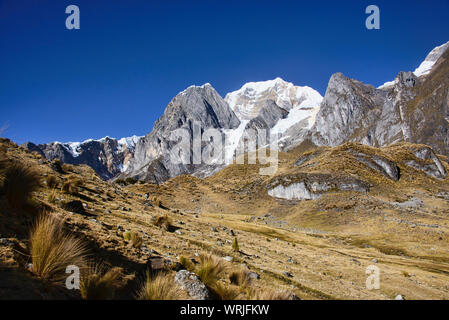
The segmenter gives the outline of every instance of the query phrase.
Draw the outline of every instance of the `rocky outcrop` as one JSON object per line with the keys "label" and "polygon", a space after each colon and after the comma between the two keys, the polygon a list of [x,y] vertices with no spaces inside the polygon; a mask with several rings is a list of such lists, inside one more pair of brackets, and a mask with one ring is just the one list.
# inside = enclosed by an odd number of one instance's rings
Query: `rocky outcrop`
{"label": "rocky outcrop", "polygon": [[310,132],[310,139],[317,145],[337,146],[345,142],[358,142],[373,146],[381,146],[404,140],[404,136],[401,124],[401,116],[398,103],[394,102],[403,90],[387,92],[348,78],[338,72],[331,77],[321,108],[317,115],[315,123]]}
{"label": "rocky outcrop", "polygon": [[369,184],[356,178],[348,176],[340,176],[332,174],[302,173],[298,173],[298,174],[276,177],[267,186],[268,194],[273,197],[291,200],[312,200],[320,198],[325,193],[334,191],[346,191],[367,192],[370,188]]}
{"label": "rocky outcrop", "polygon": [[442,179],[447,177],[447,173],[443,165],[440,160],[437,156],[433,151],[433,150],[427,147],[423,147],[411,150],[416,158],[416,160],[412,159],[405,161],[405,164],[417,170],[423,171],[427,175],[438,179]]}
{"label": "rocky outcrop", "polygon": [[400,178],[400,170],[396,163],[384,157],[378,155],[372,154],[367,154],[354,149],[348,149],[347,152],[354,156],[358,161],[364,164],[368,167],[380,173],[386,177],[397,182]]}
{"label": "rocky outcrop", "polygon": [[211,296],[209,291],[205,285],[201,281],[198,276],[193,273],[186,270],[182,270],[177,272],[175,276],[174,281],[181,289],[186,291],[189,295],[191,299],[196,300],[210,300]]}

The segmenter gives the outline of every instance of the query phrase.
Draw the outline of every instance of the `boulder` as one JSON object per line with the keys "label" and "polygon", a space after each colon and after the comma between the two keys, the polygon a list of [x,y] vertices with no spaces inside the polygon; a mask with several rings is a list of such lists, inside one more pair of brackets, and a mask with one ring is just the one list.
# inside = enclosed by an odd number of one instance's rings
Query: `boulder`
{"label": "boulder", "polygon": [[192,299],[197,300],[210,300],[211,296],[209,291],[205,285],[201,281],[198,276],[193,273],[186,270],[181,270],[176,273],[174,280],[176,284],[178,284],[181,289],[186,291]]}

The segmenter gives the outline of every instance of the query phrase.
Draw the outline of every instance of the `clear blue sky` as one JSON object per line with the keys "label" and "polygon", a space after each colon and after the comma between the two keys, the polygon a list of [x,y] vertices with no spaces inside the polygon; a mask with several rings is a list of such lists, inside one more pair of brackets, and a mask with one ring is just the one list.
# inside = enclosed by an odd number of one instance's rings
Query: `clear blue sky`
{"label": "clear blue sky", "polygon": [[[409,1],[346,1],[184,0],[72,0],[68,1],[60,0],[0,0],[0,126],[9,125],[3,135],[19,142],[81,141],[89,138],[116,137],[145,134],[151,131],[155,120],[160,117],[169,101],[179,92],[193,84],[211,83],[222,96],[241,87],[246,82],[273,79],[278,76],[297,85],[309,85],[324,95],[329,78],[335,72],[342,72],[348,76],[376,86],[393,79],[400,70],[414,70],[432,48],[449,40],[449,0]],[[381,12],[381,31],[365,29],[365,8],[371,4],[379,5]],[[70,4],[79,5],[81,13],[81,30],[65,29],[65,7]]]}

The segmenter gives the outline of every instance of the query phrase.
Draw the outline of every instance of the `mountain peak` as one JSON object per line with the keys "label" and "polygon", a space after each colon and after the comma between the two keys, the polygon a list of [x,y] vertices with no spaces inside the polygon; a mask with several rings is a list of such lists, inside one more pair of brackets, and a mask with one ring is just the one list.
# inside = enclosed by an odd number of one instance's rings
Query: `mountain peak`
{"label": "mountain peak", "polygon": [[296,86],[292,83],[286,81],[279,77],[272,80],[247,83],[237,90],[226,95],[225,100],[236,114],[240,120],[250,120],[257,117],[261,108],[267,100],[272,100],[280,107],[288,111],[299,106],[316,106],[321,103],[322,97],[318,92],[311,88],[306,86],[302,87]]}
{"label": "mountain peak", "polygon": [[414,72],[414,74],[418,77],[426,75],[430,72],[433,67],[438,60],[449,47],[449,41],[444,44],[436,47],[429,53],[425,59],[421,64]]}
{"label": "mountain peak", "polygon": [[[430,73],[432,69],[435,64],[443,54],[445,51],[449,49],[449,41],[445,43],[432,49],[425,59],[415,71],[413,72],[416,77],[424,76]],[[395,80],[386,82],[382,85],[377,88],[379,89],[385,89],[391,87],[397,83],[396,78]]]}

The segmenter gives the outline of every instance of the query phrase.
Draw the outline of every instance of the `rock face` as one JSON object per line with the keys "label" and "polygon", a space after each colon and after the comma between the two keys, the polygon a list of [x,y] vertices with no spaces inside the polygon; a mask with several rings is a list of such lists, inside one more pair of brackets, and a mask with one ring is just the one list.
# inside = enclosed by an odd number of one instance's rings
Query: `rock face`
{"label": "rock face", "polygon": [[334,191],[348,191],[365,192],[369,191],[369,184],[356,178],[348,176],[340,176],[332,174],[302,173],[277,177],[267,185],[269,195],[273,197],[291,200],[313,200],[319,198],[324,193]]}
{"label": "rock face", "polygon": [[189,164],[174,163],[170,153],[179,142],[171,137],[172,132],[180,128],[187,134],[189,149],[192,150],[194,136],[199,136],[201,151],[206,147],[206,143],[201,143],[201,134],[206,130],[211,128],[216,129],[223,133],[221,140],[225,138],[225,130],[238,129],[240,121],[226,103],[209,83],[200,87],[193,86],[180,93],[170,102],[161,118],[156,121],[152,132],[143,137],[136,145],[134,156],[124,174],[139,179],[159,183],[177,175],[197,173],[203,171],[207,172],[216,168],[196,161],[193,156],[193,151],[187,156]]}
{"label": "rock face", "polygon": [[[324,99],[314,125],[311,130],[310,135],[312,142],[318,145],[336,146],[348,141],[359,142],[373,146],[381,146],[407,139],[401,124],[402,120],[399,105],[398,96],[403,90],[408,97],[409,87],[403,86],[405,82],[401,82],[396,88],[400,93],[393,91],[387,92],[348,78],[339,72],[331,77]],[[397,77],[403,79],[402,73]]]}
{"label": "rock face", "polygon": [[192,299],[197,300],[210,300],[211,298],[209,290],[207,288],[195,274],[186,270],[182,270],[177,272],[174,279],[174,282],[179,285],[181,289],[186,291]]}
{"label": "rock face", "polygon": [[429,147],[423,147],[412,151],[417,160],[411,159],[405,162],[405,164],[414,168],[414,169],[422,171],[428,175],[435,178],[440,179],[447,177],[447,173],[443,165],[440,160],[436,155]]}
{"label": "rock face", "polygon": [[397,182],[400,178],[400,170],[396,163],[384,157],[377,155],[372,155],[366,154],[354,149],[350,149],[346,151],[351,154],[360,162],[364,164],[368,167],[379,172],[388,178]]}
{"label": "rock face", "polygon": [[432,64],[432,68],[423,73],[417,72],[400,72],[393,83],[379,89],[348,78],[340,73],[334,74],[331,78],[322,104],[314,125],[307,136],[314,144],[319,145],[337,146],[345,142],[357,142],[376,147],[381,147],[402,141],[430,145],[436,152],[449,155],[449,145],[448,136],[449,128],[448,119],[449,111],[448,107],[449,99],[449,54],[449,43],[437,49],[438,54],[432,54],[432,61],[439,55],[439,60]]}

